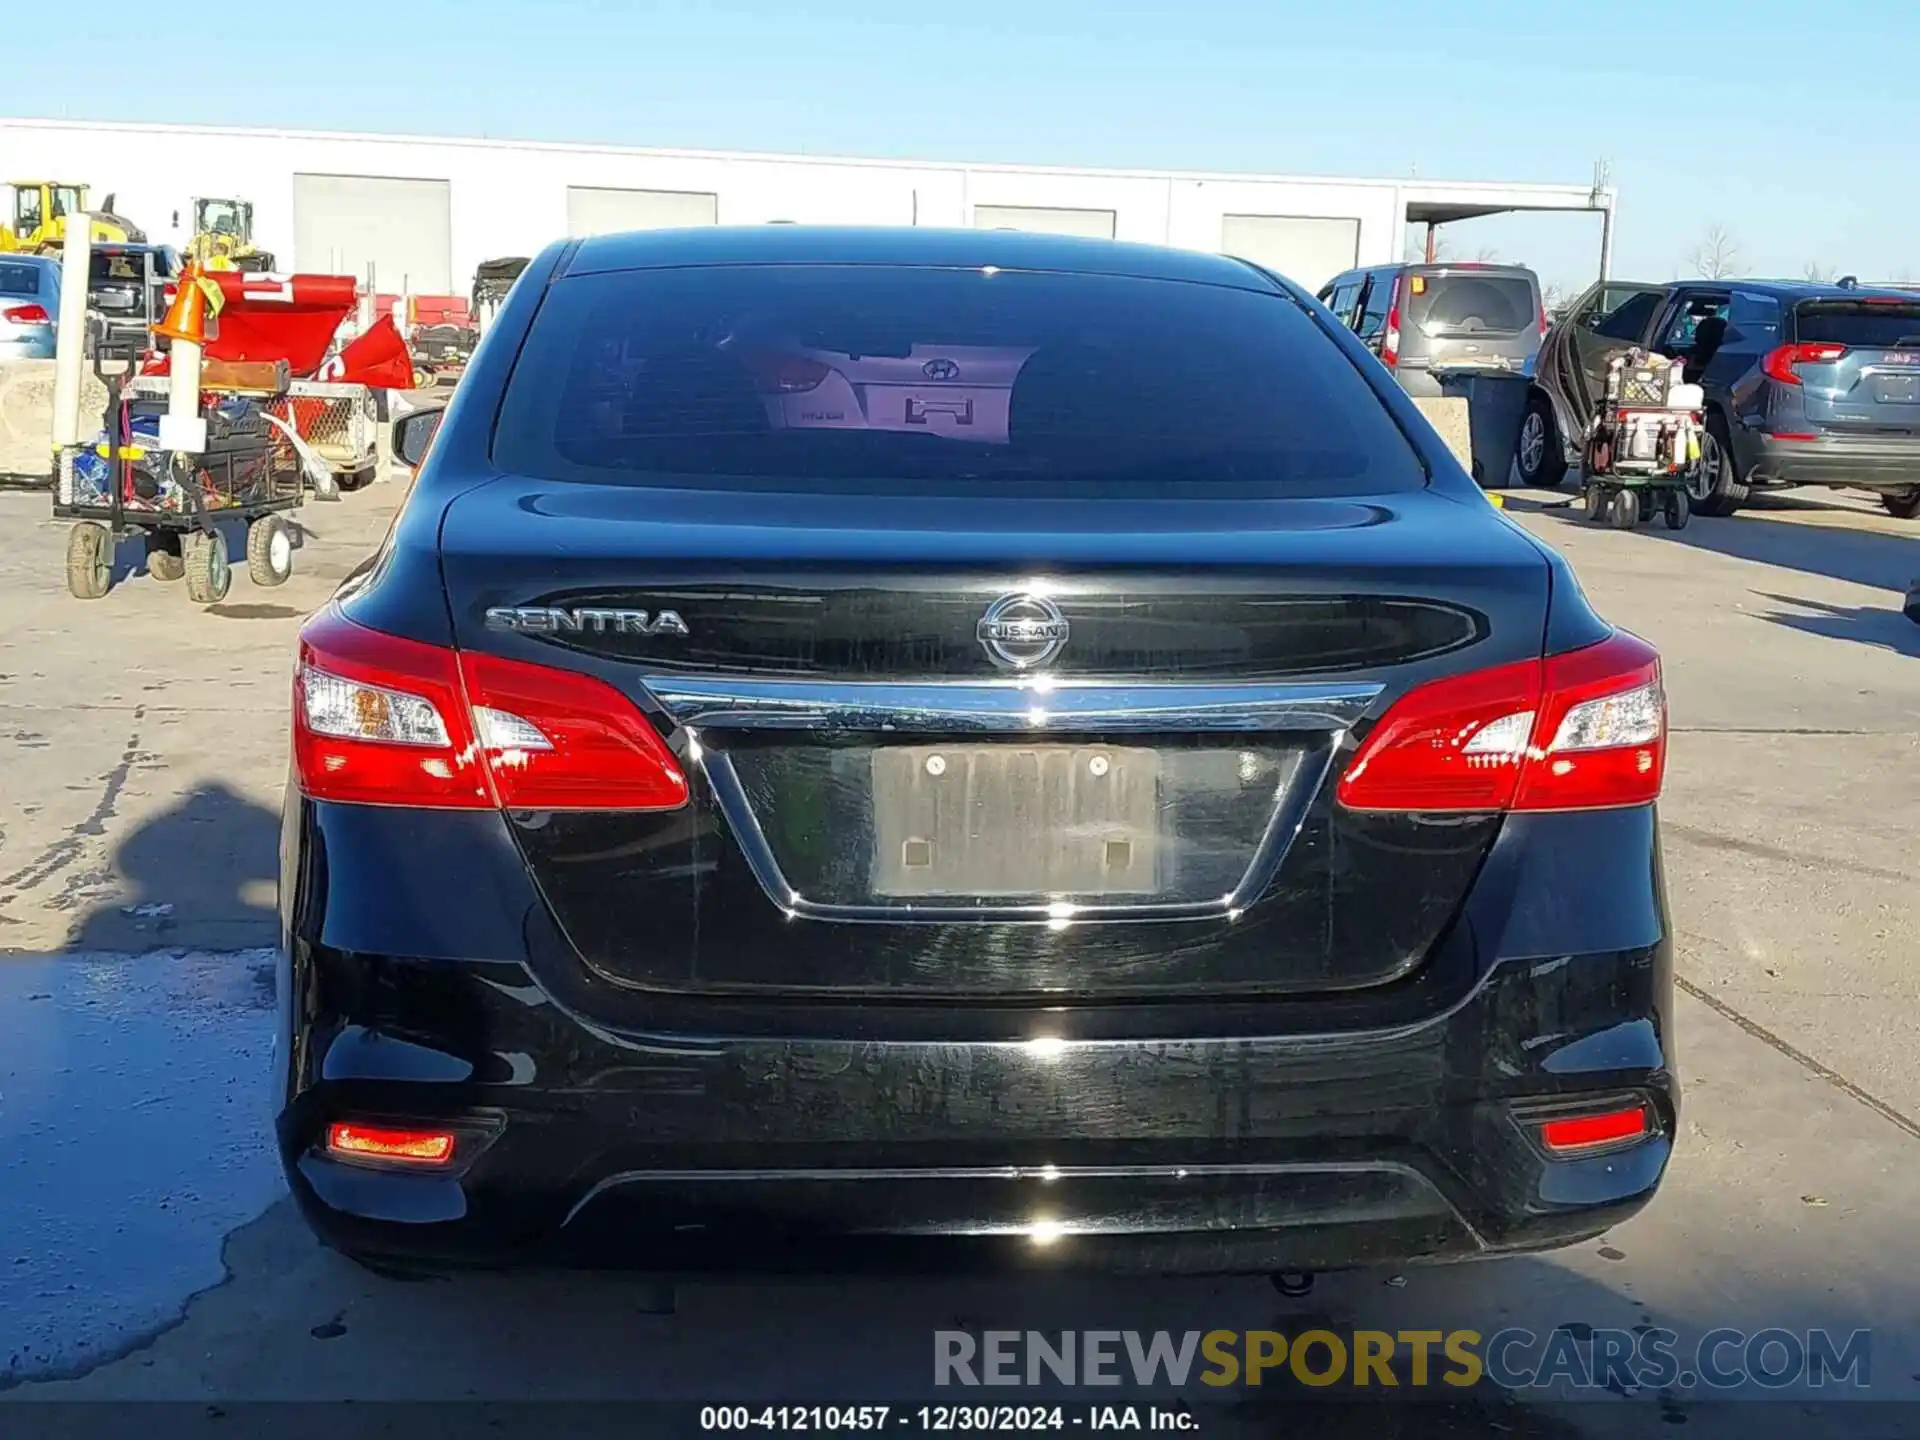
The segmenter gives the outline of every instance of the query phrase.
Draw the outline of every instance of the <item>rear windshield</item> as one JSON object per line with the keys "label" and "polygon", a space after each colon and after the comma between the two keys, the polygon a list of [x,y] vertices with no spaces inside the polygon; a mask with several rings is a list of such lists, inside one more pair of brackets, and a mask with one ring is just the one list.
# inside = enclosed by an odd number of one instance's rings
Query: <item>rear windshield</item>
{"label": "rear windshield", "polygon": [[1801,302],[1796,308],[1796,330],[1799,341],[1836,343],[1862,348],[1920,347],[1920,299],[1912,301],[1835,301]]}
{"label": "rear windshield", "polygon": [[37,295],[41,293],[40,283],[41,267],[17,262],[0,261],[0,294],[15,296]]}
{"label": "rear windshield", "polygon": [[1521,276],[1415,275],[1410,279],[1409,324],[1420,333],[1439,340],[1516,334],[1538,326],[1538,297],[1533,283]]}
{"label": "rear windshield", "polygon": [[145,258],[143,253],[107,252],[94,252],[90,262],[90,279],[93,284],[139,282],[145,279]]}
{"label": "rear windshield", "polygon": [[507,389],[496,431],[495,460],[505,468],[542,477],[604,483],[846,489],[883,494],[928,490],[1180,491],[1206,486],[1255,495],[1359,494],[1420,487],[1424,467],[1353,361],[1288,297],[1221,287],[1090,275],[902,267],[752,266],[593,274],[559,281],[542,305]]}

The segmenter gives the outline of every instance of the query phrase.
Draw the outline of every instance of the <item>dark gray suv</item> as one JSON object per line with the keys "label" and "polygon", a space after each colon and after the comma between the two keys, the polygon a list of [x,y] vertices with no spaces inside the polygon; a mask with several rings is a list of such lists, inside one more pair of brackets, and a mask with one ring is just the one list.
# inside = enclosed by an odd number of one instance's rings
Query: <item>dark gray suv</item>
{"label": "dark gray suv", "polygon": [[1518,451],[1520,475],[1527,484],[1556,485],[1572,462],[1602,392],[1610,357],[1634,345],[1684,362],[1688,379],[1704,387],[1707,411],[1703,462],[1690,491],[1696,513],[1725,516],[1737,509],[1755,487],[1814,485],[1875,490],[1889,513],[1908,520],[1920,514],[1920,295],[1853,285],[1758,280],[1657,283],[1607,282],[1590,289],[1548,336],[1540,352]]}
{"label": "dark gray suv", "polygon": [[1527,267],[1476,263],[1382,265],[1346,271],[1322,287],[1317,297],[1380,358],[1408,393],[1429,398],[1444,393],[1440,371],[1483,368],[1523,373],[1537,352],[1548,327],[1538,277]]}

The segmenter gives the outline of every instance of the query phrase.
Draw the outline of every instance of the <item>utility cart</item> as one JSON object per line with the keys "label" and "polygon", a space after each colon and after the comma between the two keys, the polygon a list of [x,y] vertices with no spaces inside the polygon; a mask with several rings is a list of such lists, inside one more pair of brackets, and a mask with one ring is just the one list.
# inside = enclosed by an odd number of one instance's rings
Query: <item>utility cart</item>
{"label": "utility cart", "polygon": [[1636,349],[1610,360],[1604,399],[1588,428],[1583,446],[1580,477],[1586,518],[1593,523],[1605,522],[1630,530],[1657,511],[1669,529],[1680,530],[1689,522],[1691,510],[1688,486],[1700,462],[1704,396],[1700,386],[1685,382],[1682,364]]}
{"label": "utility cart", "polygon": [[66,563],[68,589],[77,599],[99,599],[111,588],[117,541],[137,534],[144,541],[149,576],[160,581],[184,580],[189,599],[204,606],[224,599],[232,582],[226,528],[244,525],[246,569],[255,585],[278,586],[293,573],[294,535],[286,516],[300,506],[305,488],[300,464],[265,417],[264,395],[206,387],[201,410],[208,430],[205,453],[169,452],[159,447],[160,419],[167,409],[165,382],[130,377],[139,358],[134,343],[118,344],[98,331],[93,366],[108,396],[102,429],[94,442],[66,448],[57,456],[54,516],[71,521]]}

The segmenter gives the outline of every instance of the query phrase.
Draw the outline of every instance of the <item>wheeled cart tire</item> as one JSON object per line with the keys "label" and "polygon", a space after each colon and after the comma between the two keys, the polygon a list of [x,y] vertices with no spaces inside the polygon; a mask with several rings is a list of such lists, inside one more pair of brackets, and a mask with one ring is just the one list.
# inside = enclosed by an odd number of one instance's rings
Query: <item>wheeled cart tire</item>
{"label": "wheeled cart tire", "polygon": [[105,596],[110,588],[114,547],[113,535],[103,526],[90,521],[82,521],[73,525],[70,531],[66,559],[66,575],[69,592],[77,599],[96,599]]}
{"label": "wheeled cart tire", "polygon": [[153,531],[145,536],[147,563],[146,567],[149,577],[159,582],[176,582],[184,576],[185,568],[179,535],[171,532]]}
{"label": "wheeled cart tire", "polygon": [[1630,530],[1639,523],[1641,516],[1641,505],[1638,493],[1631,489],[1620,489],[1612,496],[1607,509],[1607,519],[1615,529]]}
{"label": "wheeled cart tire", "polygon": [[1879,497],[1884,509],[1893,517],[1906,520],[1920,518],[1920,485],[1902,492],[1882,492]]}
{"label": "wheeled cart tire", "polygon": [[247,530],[247,568],[250,579],[256,586],[271,587],[283,584],[292,575],[294,556],[293,538],[290,527],[281,515],[269,514],[256,519]]}
{"label": "wheeled cart tire", "polygon": [[216,530],[190,532],[183,541],[186,587],[189,598],[196,604],[208,605],[217,603],[225,598],[230,588],[231,572],[225,535]]}
{"label": "wheeled cart tire", "polygon": [[1678,531],[1684,529],[1690,521],[1692,509],[1690,498],[1685,490],[1676,489],[1669,494],[1662,513],[1663,522],[1669,530]]}
{"label": "wheeled cart tire", "polygon": [[1607,512],[1610,499],[1604,486],[1594,483],[1589,483],[1583,487],[1583,511],[1585,519],[1591,523],[1598,523]]}

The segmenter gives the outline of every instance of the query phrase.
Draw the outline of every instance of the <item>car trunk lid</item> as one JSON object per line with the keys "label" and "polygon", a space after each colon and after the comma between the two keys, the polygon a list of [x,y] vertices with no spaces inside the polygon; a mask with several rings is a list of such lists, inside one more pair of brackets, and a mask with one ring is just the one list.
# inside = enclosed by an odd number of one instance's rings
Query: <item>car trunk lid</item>
{"label": "car trunk lid", "polygon": [[506,476],[454,500],[441,529],[444,574],[460,647],[592,673],[632,697],[668,737],[693,779],[693,802],[679,812],[518,812],[509,818],[535,879],[583,961],[616,984],[693,994],[967,1001],[1108,999],[1320,992],[1386,983],[1417,967],[1451,920],[1499,826],[1496,816],[1355,815],[1331,803],[1332,778],[1350,726],[1420,681],[1540,654],[1550,571],[1532,542],[1482,510],[1429,492],[1264,502],[1196,497],[1120,504],[1034,498],[998,507],[964,494],[859,495],[561,483]]}

